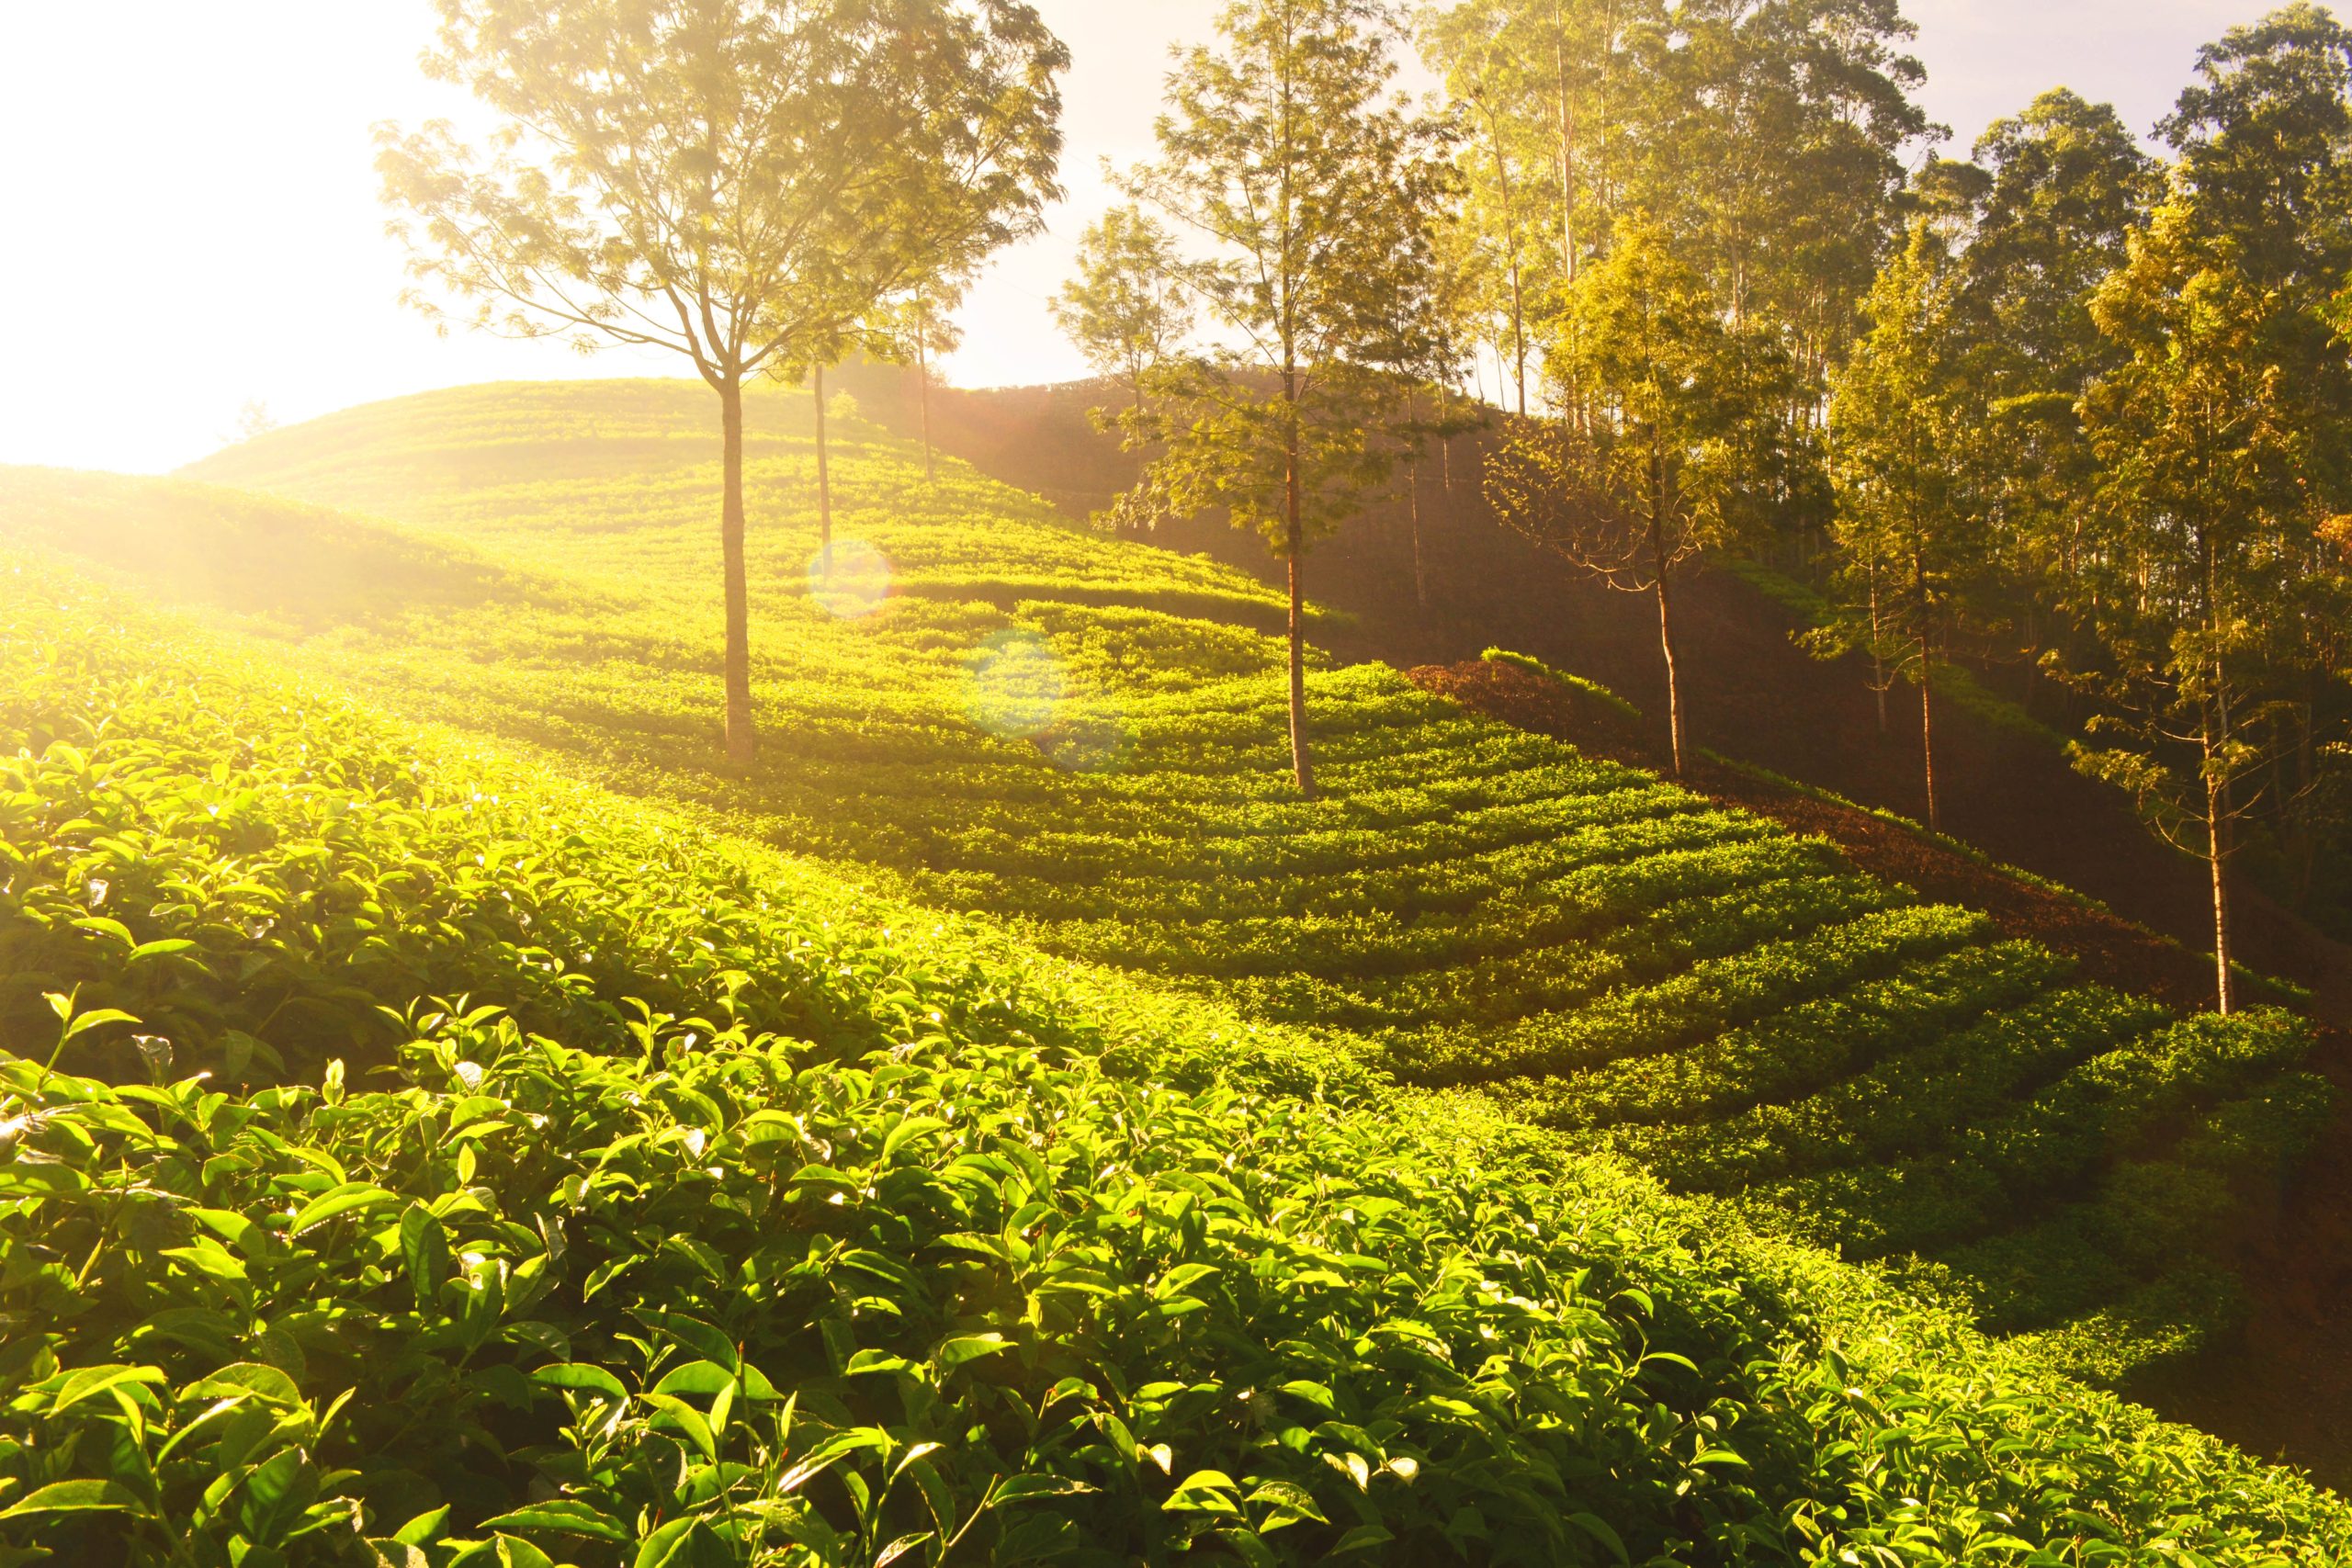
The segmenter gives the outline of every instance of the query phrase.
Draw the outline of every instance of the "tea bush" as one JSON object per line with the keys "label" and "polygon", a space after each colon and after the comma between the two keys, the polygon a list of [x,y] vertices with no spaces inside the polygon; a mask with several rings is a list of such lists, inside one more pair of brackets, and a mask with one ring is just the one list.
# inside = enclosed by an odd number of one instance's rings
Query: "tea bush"
{"label": "tea bush", "polygon": [[[0,1551],[15,1562],[479,1568],[1069,1562],[2325,1563],[2352,1551],[2352,1510],[2301,1482],[2079,1384],[1860,1273],[1497,1116],[1477,1097],[1395,1087],[1363,1043],[1251,1023],[847,886],[822,870],[368,708],[28,561],[0,563],[0,753],[7,754],[0,1149]],[[2175,1098],[2109,1077],[2116,1124],[2147,1130]],[[2203,1062],[2190,1028],[2167,1060]]]}
{"label": "tea bush", "polygon": [[[1479,1088],[1580,1145],[1627,1151],[1690,1190],[1741,1191],[1758,1214],[1873,1255],[1923,1249],[1994,1322],[2063,1337],[2067,1320],[2131,1301],[2198,1303],[2199,1321],[2151,1327],[2147,1355],[2179,1354],[2229,1315],[2226,1291],[2150,1292],[2170,1273],[2211,1274],[2194,1248],[2164,1258],[2107,1242],[2113,1226],[2045,1226],[2144,1165],[2258,1200],[2279,1159],[2215,1163],[2189,1151],[2195,1116],[2310,1098],[2289,1046],[2254,1075],[2198,1075],[2187,1111],[2121,1141],[2089,1129],[2063,1179],[1996,1181],[1952,1139],[1871,1143],[1860,1107],[1883,1103],[1890,1128],[2021,1114],[2057,1076],[2098,1052],[2169,1054],[2165,1018],[2067,982],[2050,955],[1995,942],[1988,922],[1857,874],[1835,852],[1625,768],[1473,716],[1375,666],[1311,671],[1309,711],[1326,797],[1302,802],[1288,784],[1278,596],[1241,572],[1062,524],[1046,506],[948,462],[929,483],[914,453],[853,420],[835,462],[835,534],[888,558],[891,593],[862,600],[808,570],[817,544],[805,398],[753,398],[749,454],[754,691],[769,746],[748,773],[718,765],[719,610],[710,516],[718,457],[700,387],[609,382],[475,388],[356,410],[240,446],[196,472],[389,519],[293,510],[276,524],[251,491],[29,473],[0,480],[0,531],[275,638],[283,659],[401,712],[530,749],[558,767],[840,867],[912,906],[978,912],[1034,948],[1182,988],[1293,1035],[1344,1037],[1324,1055],[1431,1087]],[[557,1030],[582,987],[610,1006],[617,958],[558,908],[508,923],[503,907],[421,874],[393,886],[392,921],[445,925],[466,966],[503,964],[533,987],[514,1004],[529,1028]],[[392,995],[424,991],[407,935],[345,924],[331,888],[323,962],[406,968]],[[660,903],[638,864],[569,851],[543,873],[598,884],[560,901]],[[331,538],[347,581],[381,581],[374,596],[314,592],[285,539]],[[754,1027],[828,1041],[826,1014],[746,989]],[[2282,1023],[2259,1018],[2189,1039],[2190,1055],[2216,1061]],[[314,1029],[293,1065],[345,1050],[322,1001],[292,1011]],[[692,969],[692,924],[646,916]],[[51,983],[24,981],[0,1002],[29,1017]],[[161,954],[140,962],[159,986],[194,964]],[[2290,1157],[2312,1119],[2271,1118]],[[1860,1178],[1894,1158],[1905,1185]]]}

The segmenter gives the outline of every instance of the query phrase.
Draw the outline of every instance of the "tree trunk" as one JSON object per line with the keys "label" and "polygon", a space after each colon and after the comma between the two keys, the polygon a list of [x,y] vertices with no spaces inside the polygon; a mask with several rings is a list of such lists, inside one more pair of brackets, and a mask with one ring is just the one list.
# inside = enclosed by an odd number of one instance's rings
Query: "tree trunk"
{"label": "tree trunk", "polygon": [[1515,256],[1510,270],[1511,290],[1511,313],[1514,340],[1515,373],[1518,413],[1523,420],[1528,412],[1527,375],[1528,354],[1521,302],[1521,288],[1519,265]]}
{"label": "tree trunk", "polygon": [[1679,779],[1685,777],[1685,722],[1679,683],[1669,588],[1667,573],[1662,569],[1657,574],[1655,592],[1659,618],[1662,654],[1666,677],[1670,750],[1673,773]]}
{"label": "tree trunk", "polygon": [[1441,380],[1438,386],[1439,436],[1442,486],[1447,494],[1451,494],[1453,488],[1451,459],[1452,434],[1446,428],[1448,418],[1448,389],[1444,381]]}
{"label": "tree trunk", "polygon": [[1664,536],[1665,482],[1662,458],[1656,431],[1652,431],[1650,452],[1651,513],[1648,525],[1667,689],[1669,747],[1674,775],[1679,779],[1686,777],[1685,723],[1679,690],[1672,620],[1668,559]]}
{"label": "tree trunk", "polygon": [[1927,804],[1927,825],[1933,831],[1941,832],[1940,813],[1936,774],[1932,699],[1933,686],[1931,669],[1924,638],[1921,652],[1921,677],[1920,681],[1923,767]]}
{"label": "tree trunk", "polygon": [[1408,464],[1408,489],[1413,570],[1418,606],[1424,611],[1428,608],[1428,598],[1422,546],[1420,501],[1418,461]]}
{"label": "tree trunk", "polygon": [[1299,465],[1300,437],[1292,372],[1285,371],[1285,399],[1290,404],[1286,448],[1286,516],[1285,547],[1288,595],[1288,661],[1290,736],[1295,784],[1303,795],[1313,799],[1316,792],[1307,737],[1304,678],[1303,599],[1301,572],[1304,544]]}
{"label": "tree trunk", "polygon": [[1891,684],[1884,667],[1883,625],[1880,604],[1877,563],[1873,560],[1871,571],[1869,592],[1869,610],[1871,637],[1871,655],[1872,669],[1871,683],[1876,700],[1877,728],[1883,739],[1889,732],[1888,692]]}
{"label": "tree trunk", "polygon": [[823,367],[814,367],[812,376],[816,410],[816,449],[820,547],[820,558],[821,573],[829,579],[831,566],[831,518],[830,494],[826,401],[824,390]]}
{"label": "tree trunk", "polygon": [[1927,824],[1933,832],[1941,830],[1935,766],[1932,695],[1933,686],[1928,596],[1924,573],[1924,557],[1915,554],[1915,586],[1917,597],[1919,678],[1921,703],[1923,774],[1927,805]]}
{"label": "tree trunk", "polygon": [[1525,330],[1518,221],[1507,159],[1497,121],[1490,110],[1487,117],[1492,133],[1499,194],[1501,197],[1509,254],[1510,313],[1515,355],[1518,412],[1522,418],[1527,412],[1526,372],[1528,353]]}
{"label": "tree trunk", "polygon": [[752,709],[748,637],[748,592],[745,554],[745,513],[743,493],[743,410],[740,378],[729,378],[718,388],[722,402],[722,544],[725,603],[724,685],[725,691],[725,749],[729,762],[747,767],[756,759],[757,742]]}
{"label": "tree trunk", "polygon": [[1574,182],[1575,125],[1566,72],[1566,27],[1562,6],[1555,0],[1554,13],[1562,209],[1562,246],[1563,276],[1571,286],[1577,280],[1578,264],[1576,242],[1576,197]]}
{"label": "tree trunk", "polygon": [[917,329],[918,374],[922,435],[924,458],[924,475],[926,483],[933,482],[935,476],[930,409],[926,336],[919,322]]}
{"label": "tree trunk", "polygon": [[2233,910],[2228,880],[2229,841],[2229,806],[2226,784],[2209,769],[2207,783],[2208,859],[2211,875],[2216,946],[2217,1010],[2225,1017],[2236,1009],[2236,988],[2233,971]]}

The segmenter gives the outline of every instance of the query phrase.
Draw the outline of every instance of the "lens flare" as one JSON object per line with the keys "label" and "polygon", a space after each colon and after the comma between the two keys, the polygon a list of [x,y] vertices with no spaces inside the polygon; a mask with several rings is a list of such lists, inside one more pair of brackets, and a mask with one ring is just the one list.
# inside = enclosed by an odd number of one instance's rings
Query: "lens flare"
{"label": "lens flare", "polygon": [[1136,745],[1134,731],[1118,714],[1096,711],[1067,716],[1035,741],[1042,752],[1057,766],[1073,773],[1113,773],[1124,769],[1132,758]]}
{"label": "lens flare", "polygon": [[965,687],[965,707],[975,724],[995,735],[1010,739],[1037,739],[1052,729],[1069,695],[1069,681],[1061,660],[1039,635],[1016,627],[989,635],[968,659]]}
{"label": "lens flare", "polygon": [[808,568],[808,596],[827,614],[842,619],[858,619],[878,609],[890,596],[892,572],[888,558],[876,547],[858,539],[840,539],[815,553]]}

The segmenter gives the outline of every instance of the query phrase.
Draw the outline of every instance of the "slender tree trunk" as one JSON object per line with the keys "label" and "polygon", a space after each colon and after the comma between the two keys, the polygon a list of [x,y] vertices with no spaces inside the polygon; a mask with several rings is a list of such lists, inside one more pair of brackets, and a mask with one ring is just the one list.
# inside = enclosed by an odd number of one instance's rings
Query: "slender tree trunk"
{"label": "slender tree trunk", "polygon": [[1420,497],[1419,480],[1419,462],[1408,463],[1408,489],[1413,571],[1418,606],[1424,612],[1429,607],[1422,545]]}
{"label": "slender tree trunk", "polygon": [[2296,863],[2295,908],[2300,911],[2308,909],[2315,882],[2320,829],[2315,819],[2315,741],[2322,698],[2317,673],[2307,668],[2304,676],[2305,694],[2296,711],[2296,775],[2288,810]]}
{"label": "slender tree trunk", "polygon": [[1876,700],[1877,727],[1883,739],[1890,731],[1888,702],[1889,682],[1884,666],[1883,649],[1877,563],[1872,560],[1869,593],[1869,611],[1871,633],[1872,687]]}
{"label": "slender tree trunk", "polygon": [[[2227,671],[2218,652],[2213,655],[2212,694],[2201,712],[2202,764],[2206,789],[2206,819],[2215,929],[2218,1011],[2225,1017],[2235,1010],[2236,990],[2233,970],[2233,924],[2227,870],[2232,850],[2229,786],[2220,761],[2233,732]],[[2215,647],[2214,627],[2219,615],[2218,550],[2211,529],[2202,529],[2199,536],[2204,588],[2203,619],[2209,648]]]}
{"label": "slender tree trunk", "polygon": [[1670,750],[1673,773],[1678,779],[1685,777],[1685,721],[1679,683],[1669,585],[1661,553],[1655,592],[1659,620],[1662,653],[1666,677]]}
{"label": "slender tree trunk", "polygon": [[1936,780],[1933,717],[1933,682],[1928,600],[1924,573],[1924,558],[1915,554],[1915,585],[1917,597],[1919,678],[1921,705],[1923,773],[1927,804],[1927,824],[1931,830],[1941,831],[1939,803]]}
{"label": "slender tree trunk", "polygon": [[1527,414],[1527,347],[1524,319],[1518,221],[1508,164],[1497,120],[1490,110],[1487,116],[1491,130],[1509,251],[1510,312],[1515,361],[1518,411],[1522,418]]}
{"label": "slender tree trunk", "polygon": [[826,399],[824,389],[824,369],[820,366],[814,368],[812,377],[816,414],[816,451],[819,500],[821,574],[829,578],[831,566],[831,513],[830,491]]}
{"label": "slender tree trunk", "polygon": [[1924,638],[1921,649],[1921,678],[1920,682],[1923,768],[1927,800],[1927,824],[1931,830],[1941,832],[1939,804],[1935,766],[1933,680]]}
{"label": "slender tree trunk", "polygon": [[1286,510],[1285,547],[1288,596],[1288,661],[1290,736],[1295,784],[1303,795],[1312,799],[1316,793],[1307,734],[1304,677],[1304,643],[1302,568],[1304,543],[1300,464],[1301,446],[1295,370],[1284,368],[1284,397],[1287,407],[1285,498]]}
{"label": "slender tree trunk", "polygon": [[1577,280],[1578,264],[1576,239],[1576,196],[1574,179],[1575,118],[1572,112],[1566,71],[1566,26],[1562,6],[1555,0],[1554,10],[1560,168],[1561,172],[1563,276],[1571,286]]}
{"label": "slender tree trunk", "polygon": [[726,752],[729,762],[746,767],[755,760],[757,745],[751,699],[743,481],[743,413],[741,378],[729,376],[718,388],[722,404],[722,546],[725,599],[724,685]]}
{"label": "slender tree trunk", "polygon": [[930,389],[927,363],[926,334],[919,321],[916,339],[922,437],[923,446],[925,482],[933,482],[935,478],[929,392]]}
{"label": "slender tree trunk", "polygon": [[1521,303],[1521,287],[1519,265],[1514,256],[1510,271],[1512,305],[1511,310],[1514,342],[1515,374],[1518,412],[1521,418],[1526,417],[1528,410],[1527,381],[1528,352]]}
{"label": "slender tree trunk", "polygon": [[1440,430],[1439,434],[1442,489],[1450,495],[1453,488],[1451,461],[1452,435],[1447,427],[1449,389],[1442,379],[1437,389]]}
{"label": "slender tree trunk", "polygon": [[1667,686],[1669,747],[1674,775],[1679,779],[1686,776],[1685,721],[1679,682],[1669,580],[1670,563],[1665,543],[1664,523],[1665,490],[1662,458],[1653,432],[1650,458],[1652,501],[1650,521],[1650,535],[1662,653]]}
{"label": "slender tree trunk", "polygon": [[2207,784],[2208,858],[2211,875],[2216,946],[2217,1009],[2224,1017],[2236,1010],[2236,987],[2233,970],[2234,933],[2228,875],[2230,851],[2229,799],[2226,784],[2209,767]]}

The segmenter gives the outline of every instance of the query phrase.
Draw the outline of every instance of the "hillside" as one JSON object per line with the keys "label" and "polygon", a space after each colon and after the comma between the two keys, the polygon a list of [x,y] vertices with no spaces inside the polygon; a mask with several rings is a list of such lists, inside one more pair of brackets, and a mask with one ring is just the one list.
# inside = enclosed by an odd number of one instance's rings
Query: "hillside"
{"label": "hillside", "polygon": [[[388,602],[293,642],[303,660],[409,714],[544,748],[617,787],[691,802],[745,835],[856,863],[869,882],[932,907],[980,910],[1045,949],[1197,992],[1261,1021],[1345,1033],[1409,1084],[1476,1088],[1576,1147],[1623,1151],[1682,1191],[1724,1195],[1766,1224],[1890,1267],[1999,1332],[2033,1334],[2072,1368],[2110,1381],[2195,1350],[2241,1310],[2224,1245],[2248,1206],[2262,1207],[2327,1116],[2327,1085],[2303,1068],[2311,1036],[2285,1014],[2190,1020],[2087,980],[2036,942],[2003,939],[1989,919],[1859,872],[1829,845],[1436,699],[1379,665],[1319,671],[1311,703],[1329,798],[1301,803],[1283,782],[1278,646],[1253,629],[1269,599],[1234,570],[1075,530],[1043,505],[952,465],[929,487],[905,446],[854,427],[838,462],[837,540],[865,539],[892,562],[893,596],[846,616],[809,584],[811,462],[795,400],[763,401],[752,457],[755,688],[772,744],[748,778],[715,770],[717,584],[705,570],[712,456],[697,389],[650,383],[480,389],[363,409],[235,448],[199,472],[392,517],[388,550],[431,540],[545,586],[471,604]],[[167,558],[62,517],[94,507],[207,541],[195,553],[229,558],[250,535],[219,521],[250,502],[188,487],[151,506],[139,488],[21,479],[0,526],[144,576]],[[233,577],[266,581],[261,555]]]}
{"label": "hillside", "polygon": [[[1380,659],[1402,668],[1461,663],[1498,644],[1601,682],[1654,714],[1663,710],[1654,614],[1643,601],[1581,579],[1502,525],[1478,491],[1479,435],[1467,435],[1419,472],[1414,506],[1390,502],[1314,552],[1307,581],[1343,618],[1328,638],[1347,660]],[[2074,716],[2069,696],[2022,664],[1976,670],[1969,699],[1947,703],[1940,720],[1947,828],[1999,860],[2085,891],[2147,927],[2210,953],[2210,887],[2202,866],[2154,841],[2120,793],[2076,773],[2053,739]],[[1747,570],[1705,570],[1686,583],[1679,610],[1689,645],[1685,699],[1702,745],[1881,809],[1920,816],[1917,704],[1898,689],[1882,715],[1859,660],[1817,661],[1797,647],[1806,592],[1787,577]],[[929,422],[938,446],[1008,484],[1045,495],[1073,519],[1100,509],[1136,478],[1136,460],[1091,426],[1088,409],[1119,396],[1098,382],[933,392]],[[2242,880],[2243,935],[2252,966],[2331,995],[2337,1017],[2352,1022],[2352,949]],[[1151,542],[1183,552],[1202,551],[1271,583],[1280,571],[1259,540],[1206,518],[1168,525]],[[910,439],[924,423],[915,387],[904,372],[868,365],[840,371],[872,416]],[[1655,756],[1663,737],[1643,735],[1643,751]]]}
{"label": "hillside", "polygon": [[[2075,1383],[1869,1277],[1497,1118],[1472,1096],[1410,1092],[1368,1066],[1369,1044],[1261,1025],[852,889],[829,872],[288,676],[285,643],[209,636],[84,581],[40,551],[0,559],[0,820],[11,870],[0,899],[0,1088],[10,1113],[0,1292],[13,1322],[0,1468],[0,1540],[83,1563],[139,1549],[194,1561],[499,1562],[1019,1561],[1754,1562],[1758,1559],[2327,1562],[2352,1550],[2352,1513],[2294,1479]],[[206,491],[130,487],[184,527]],[[40,486],[11,475],[13,536]],[[360,626],[321,637],[347,659]]]}

